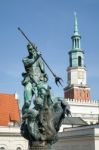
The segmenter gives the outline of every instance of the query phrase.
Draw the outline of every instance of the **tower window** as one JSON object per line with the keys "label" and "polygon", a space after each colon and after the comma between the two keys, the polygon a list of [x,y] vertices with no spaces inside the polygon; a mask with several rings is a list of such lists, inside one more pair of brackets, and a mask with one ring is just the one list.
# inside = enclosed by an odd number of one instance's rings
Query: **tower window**
{"label": "tower window", "polygon": [[79,66],[83,65],[81,63],[81,56],[78,56],[78,66]]}
{"label": "tower window", "polygon": [[75,49],[76,47],[76,38],[75,40]]}

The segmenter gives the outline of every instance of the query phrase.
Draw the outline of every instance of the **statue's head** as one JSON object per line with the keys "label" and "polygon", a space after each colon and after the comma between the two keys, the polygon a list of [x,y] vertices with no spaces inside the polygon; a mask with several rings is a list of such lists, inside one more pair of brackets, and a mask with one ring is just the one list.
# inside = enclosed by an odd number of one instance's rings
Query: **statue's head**
{"label": "statue's head", "polygon": [[27,47],[29,54],[30,54],[34,55],[36,51],[37,47],[33,44],[30,44],[30,42],[27,46]]}
{"label": "statue's head", "polygon": [[27,46],[27,48],[28,50],[33,49],[32,45],[29,43]]}

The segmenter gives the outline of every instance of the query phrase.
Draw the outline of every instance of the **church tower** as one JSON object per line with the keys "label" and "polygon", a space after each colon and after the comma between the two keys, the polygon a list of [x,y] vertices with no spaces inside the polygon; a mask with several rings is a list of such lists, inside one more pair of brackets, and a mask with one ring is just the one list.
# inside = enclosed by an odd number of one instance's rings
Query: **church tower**
{"label": "church tower", "polygon": [[74,15],[75,19],[74,17],[74,32],[71,38],[72,40],[72,47],[70,51],[69,52],[69,65],[67,69],[67,87],[64,88],[64,98],[74,99],[77,100],[86,101],[90,101],[90,89],[87,85],[86,74],[86,66],[84,64],[84,52],[81,48],[81,37],[78,31],[78,25],[76,13]]}

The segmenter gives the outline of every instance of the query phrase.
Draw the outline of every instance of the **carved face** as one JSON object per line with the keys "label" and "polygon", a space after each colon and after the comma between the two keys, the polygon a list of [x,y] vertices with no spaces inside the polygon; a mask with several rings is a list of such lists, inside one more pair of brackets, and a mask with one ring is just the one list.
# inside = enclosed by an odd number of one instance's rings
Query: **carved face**
{"label": "carved face", "polygon": [[28,51],[30,55],[35,56],[36,56],[36,53],[35,49],[31,48],[33,47],[28,47]]}

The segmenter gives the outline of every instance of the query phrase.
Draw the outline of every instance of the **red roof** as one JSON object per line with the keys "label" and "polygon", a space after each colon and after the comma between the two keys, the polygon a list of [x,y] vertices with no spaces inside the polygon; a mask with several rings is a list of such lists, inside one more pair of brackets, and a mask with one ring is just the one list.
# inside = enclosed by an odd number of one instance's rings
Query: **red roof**
{"label": "red roof", "polygon": [[15,99],[15,94],[0,94],[0,126],[9,126],[7,125],[11,122],[20,122],[20,113],[18,101],[19,100]]}

